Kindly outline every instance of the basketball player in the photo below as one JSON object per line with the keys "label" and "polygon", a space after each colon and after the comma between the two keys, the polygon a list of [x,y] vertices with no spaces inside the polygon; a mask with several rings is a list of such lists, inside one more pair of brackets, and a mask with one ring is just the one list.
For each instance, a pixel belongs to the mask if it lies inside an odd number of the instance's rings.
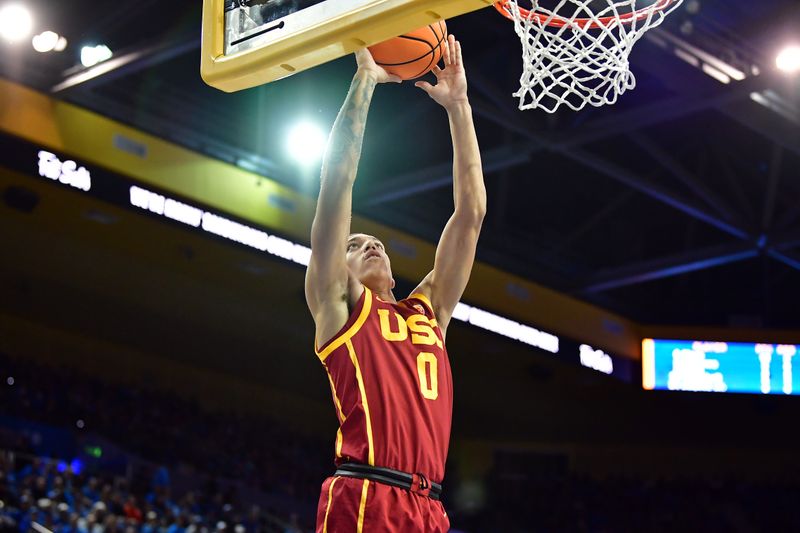
{"label": "basketball player", "polygon": [[351,198],[369,106],[376,84],[401,81],[377,66],[367,49],[356,53],[358,68],[344,103],[334,125],[322,167],[321,188],[311,234],[312,253],[306,280],[306,299],[316,325],[316,352],[327,372],[340,425],[335,442],[336,474],[323,482],[317,514],[317,533],[410,532],[446,532],[450,523],[439,499],[450,435],[453,395],[450,366],[444,343],[448,324],[469,278],[485,210],[485,192],[478,144],[471,115],[460,45],[451,35],[444,54],[444,69],[434,68],[437,84],[415,83],[448,112],[454,152],[454,212],[444,229],[437,249],[433,268],[408,298],[397,301],[392,291],[395,284],[384,245],[378,238],[360,233],[350,234]]}

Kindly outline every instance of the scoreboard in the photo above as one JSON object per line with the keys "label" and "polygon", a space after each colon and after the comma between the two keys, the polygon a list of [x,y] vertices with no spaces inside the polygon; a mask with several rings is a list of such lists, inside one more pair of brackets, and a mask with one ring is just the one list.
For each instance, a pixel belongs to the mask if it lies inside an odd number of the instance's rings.
{"label": "scoreboard", "polygon": [[795,359],[798,354],[798,346],[789,344],[747,343],[644,339],[642,353],[643,387],[649,390],[657,389],[662,390],[794,395],[800,393],[800,364]]}

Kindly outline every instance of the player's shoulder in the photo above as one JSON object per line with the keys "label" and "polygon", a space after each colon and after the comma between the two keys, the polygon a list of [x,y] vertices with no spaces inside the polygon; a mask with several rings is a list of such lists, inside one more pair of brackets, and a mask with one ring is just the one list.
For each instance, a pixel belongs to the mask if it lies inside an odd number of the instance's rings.
{"label": "player's shoulder", "polygon": [[411,305],[420,305],[424,306],[421,312],[424,314],[430,314],[431,317],[435,316],[435,308],[432,299],[432,280],[433,272],[431,271],[417,286],[405,300],[411,303]]}
{"label": "player's shoulder", "polygon": [[320,309],[314,317],[315,321],[315,350],[319,355],[328,353],[332,350],[331,346],[339,346],[358,332],[369,316],[373,298],[372,292],[365,285],[349,283],[347,294],[338,305]]}
{"label": "player's shoulder", "polygon": [[431,318],[435,317],[434,309],[429,296],[422,292],[414,291],[408,297],[400,302],[410,308],[415,310],[420,313]]}

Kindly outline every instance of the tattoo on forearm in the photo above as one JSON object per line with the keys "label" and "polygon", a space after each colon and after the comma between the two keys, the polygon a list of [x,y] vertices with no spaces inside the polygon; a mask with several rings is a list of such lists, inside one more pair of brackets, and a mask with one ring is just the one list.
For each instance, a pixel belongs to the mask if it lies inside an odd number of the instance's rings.
{"label": "tattoo on forearm", "polygon": [[334,124],[323,168],[323,180],[326,173],[324,168],[347,166],[347,171],[354,172],[360,156],[365,125],[373,90],[376,84],[372,78],[364,76],[356,76],[352,83],[346,99]]}

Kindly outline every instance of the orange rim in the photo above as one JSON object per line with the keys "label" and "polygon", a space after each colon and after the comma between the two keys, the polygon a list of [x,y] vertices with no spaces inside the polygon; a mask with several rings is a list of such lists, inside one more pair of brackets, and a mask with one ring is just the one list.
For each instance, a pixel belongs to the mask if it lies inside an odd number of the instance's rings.
{"label": "orange rim", "polygon": [[[650,10],[662,11],[679,0],[659,0],[655,5],[643,8],[623,15],[603,17],[597,19],[587,18],[569,19],[557,16],[530,10],[520,7],[519,11],[522,18],[537,21],[540,25],[544,25],[552,27],[560,27],[576,25],[585,28],[598,28],[607,27],[616,22],[627,24],[647,18]],[[513,20],[509,6],[511,0],[500,0],[493,4],[497,10],[507,18]]]}

